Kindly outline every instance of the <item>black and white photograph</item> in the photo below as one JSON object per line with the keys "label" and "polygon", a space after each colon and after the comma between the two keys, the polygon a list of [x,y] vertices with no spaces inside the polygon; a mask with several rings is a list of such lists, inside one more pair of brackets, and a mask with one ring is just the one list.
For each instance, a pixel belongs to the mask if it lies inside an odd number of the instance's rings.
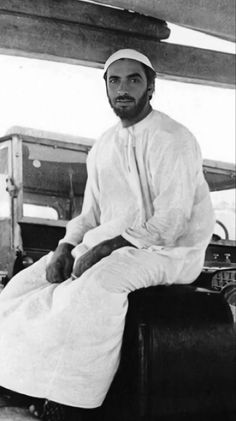
{"label": "black and white photograph", "polygon": [[234,421],[236,417],[236,118],[235,77],[236,5],[234,0],[0,0],[0,421]]}

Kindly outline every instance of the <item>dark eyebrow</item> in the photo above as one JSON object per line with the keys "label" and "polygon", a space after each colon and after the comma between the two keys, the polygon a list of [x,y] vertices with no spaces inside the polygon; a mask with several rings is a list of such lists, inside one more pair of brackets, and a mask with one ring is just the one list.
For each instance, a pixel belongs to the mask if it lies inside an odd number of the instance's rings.
{"label": "dark eyebrow", "polygon": [[[140,73],[136,72],[137,73],[134,73],[127,75],[127,78],[132,78],[137,77],[142,79],[142,77]],[[109,81],[111,79],[118,79],[121,77],[117,75],[110,75],[109,77]]]}
{"label": "dark eyebrow", "polygon": [[109,77],[109,81],[111,79],[119,79],[119,76],[114,75],[110,75]]}
{"label": "dark eyebrow", "polygon": [[129,73],[128,78],[132,78],[137,77],[142,78],[141,74],[139,73],[133,73],[131,74],[130,75]]}

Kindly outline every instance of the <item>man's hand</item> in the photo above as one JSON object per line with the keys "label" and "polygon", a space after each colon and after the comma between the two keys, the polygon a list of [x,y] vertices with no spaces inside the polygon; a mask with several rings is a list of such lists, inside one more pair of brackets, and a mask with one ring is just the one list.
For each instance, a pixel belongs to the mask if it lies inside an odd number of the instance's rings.
{"label": "man's hand", "polygon": [[56,249],[46,269],[46,279],[51,283],[60,283],[69,278],[71,275],[74,259],[70,251],[75,247],[68,243],[60,243]]}
{"label": "man's hand", "polygon": [[72,276],[76,278],[80,277],[84,272],[98,262],[103,258],[111,254],[115,250],[122,247],[128,246],[135,247],[121,236],[118,236],[112,239],[104,241],[95,246],[79,258],[75,265]]}

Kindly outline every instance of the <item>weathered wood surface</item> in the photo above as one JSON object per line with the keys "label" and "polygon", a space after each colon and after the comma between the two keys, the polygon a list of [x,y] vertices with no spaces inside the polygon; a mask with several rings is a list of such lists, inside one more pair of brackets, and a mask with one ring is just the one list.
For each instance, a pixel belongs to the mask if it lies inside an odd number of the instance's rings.
{"label": "weathered wood surface", "polygon": [[90,25],[46,17],[2,11],[0,9],[0,52],[7,54],[14,54],[37,58],[48,59],[91,66],[102,67],[108,56],[118,48],[135,48],[147,54],[152,60],[157,69],[160,76],[176,80],[184,80],[190,82],[229,87],[235,87],[235,58],[234,54],[229,54],[160,42],[156,41],[145,36],[105,29]]}
{"label": "weathered wood surface", "polygon": [[105,29],[114,30],[118,32],[123,32],[127,35],[132,34],[145,36],[145,38],[149,38],[157,40],[168,38],[170,31],[165,22],[158,19],[142,16],[138,13],[133,13],[126,11],[80,1],[74,0],[13,0],[0,0],[0,12],[15,13],[20,16],[32,16],[51,19],[53,21],[64,21],[68,23],[73,22],[82,25],[90,26]]}
{"label": "weathered wood surface", "polygon": [[113,6],[135,11],[147,15],[159,18],[178,25],[185,26],[192,29],[197,30],[231,41],[235,41],[236,37],[235,30],[235,0],[163,0],[95,0],[95,2],[106,4]]}
{"label": "weathered wood surface", "polygon": [[1,11],[0,16],[0,53],[13,54],[45,59],[102,67],[108,56],[118,48],[136,48],[150,56],[158,71],[159,75],[171,79],[228,87],[235,87],[235,55],[218,52],[158,42],[144,36],[132,34],[110,30],[64,20],[56,20],[51,18]]}

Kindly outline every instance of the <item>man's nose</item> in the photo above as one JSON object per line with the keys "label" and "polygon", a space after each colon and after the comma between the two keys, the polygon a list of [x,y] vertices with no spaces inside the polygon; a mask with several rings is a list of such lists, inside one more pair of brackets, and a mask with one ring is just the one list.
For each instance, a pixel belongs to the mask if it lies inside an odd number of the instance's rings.
{"label": "man's nose", "polygon": [[128,87],[126,81],[120,81],[120,83],[118,87],[117,91],[119,95],[123,95],[128,93]]}

